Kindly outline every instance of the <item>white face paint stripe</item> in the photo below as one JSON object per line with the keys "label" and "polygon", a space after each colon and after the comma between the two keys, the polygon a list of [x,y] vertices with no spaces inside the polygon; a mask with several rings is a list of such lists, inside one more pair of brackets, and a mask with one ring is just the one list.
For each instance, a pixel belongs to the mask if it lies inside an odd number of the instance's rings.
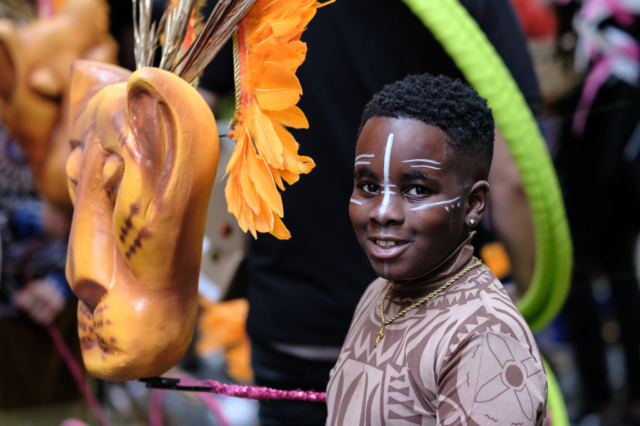
{"label": "white face paint stripe", "polygon": [[390,189],[389,171],[390,165],[390,159],[393,142],[394,138],[394,134],[390,133],[388,138],[386,147],[385,151],[384,164],[384,182],[383,180],[384,192],[383,190],[384,195],[379,211],[379,217],[385,214],[389,203]]}
{"label": "white face paint stripe", "polygon": [[420,162],[432,163],[434,164],[441,165],[441,163],[433,160],[425,159],[413,159],[411,160],[406,160],[402,161],[403,163]]}
{"label": "white face paint stripe", "polygon": [[442,169],[437,167],[426,165],[413,165],[410,167],[415,168],[428,168],[436,170],[440,170]]}
{"label": "white face paint stripe", "polygon": [[[452,203],[458,200],[461,197],[457,197],[455,198],[450,200],[425,204],[422,205],[411,209],[412,211],[426,209],[437,206]],[[448,206],[446,209],[447,209],[448,212]]]}
{"label": "white face paint stripe", "polygon": [[366,165],[371,164],[369,161],[359,161],[355,162],[356,167],[357,165],[366,164]]}
{"label": "white face paint stripe", "polygon": [[362,205],[362,202],[354,199],[350,199],[350,202],[358,205]]}
{"label": "white face paint stripe", "polygon": [[360,159],[361,158],[373,158],[376,156],[373,154],[361,154],[355,158],[356,161]]}

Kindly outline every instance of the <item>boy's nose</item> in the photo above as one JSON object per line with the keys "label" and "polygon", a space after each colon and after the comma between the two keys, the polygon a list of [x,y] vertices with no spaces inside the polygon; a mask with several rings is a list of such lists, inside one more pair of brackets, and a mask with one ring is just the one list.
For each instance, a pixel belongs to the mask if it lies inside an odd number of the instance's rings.
{"label": "boy's nose", "polygon": [[394,224],[400,224],[404,222],[404,211],[402,207],[402,194],[397,190],[395,186],[391,186],[387,188],[383,188],[379,197],[377,205],[370,211],[370,220],[378,223],[383,226],[388,226]]}

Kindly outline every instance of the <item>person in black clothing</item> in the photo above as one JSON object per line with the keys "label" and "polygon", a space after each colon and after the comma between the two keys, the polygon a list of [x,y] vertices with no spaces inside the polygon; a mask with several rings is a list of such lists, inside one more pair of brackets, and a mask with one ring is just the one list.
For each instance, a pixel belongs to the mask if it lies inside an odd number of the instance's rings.
{"label": "person in black clothing", "polygon": [[[640,230],[636,214],[640,206],[640,67],[640,63],[636,61],[634,75],[632,65],[622,73],[613,71],[599,88],[589,111],[575,112],[582,89],[565,99],[558,113],[567,116],[585,117],[583,132],[576,129],[570,120],[564,124],[557,156],[555,161],[559,176],[574,244],[574,264],[571,289],[563,311],[567,326],[569,340],[575,351],[577,368],[582,381],[582,414],[589,420],[611,425],[621,420],[619,413],[626,415],[628,424],[640,424],[640,292],[633,259],[634,250]],[[596,275],[604,275],[610,284],[612,305],[619,328],[619,338],[624,356],[626,387],[625,410],[617,406],[609,381],[605,342],[603,338],[601,317],[602,311],[595,299],[591,285]],[[600,38],[612,34],[629,38],[636,46],[640,46],[640,22],[636,13],[633,26],[623,25],[611,16],[596,24]],[[602,57],[617,55],[615,48],[592,57],[587,71],[593,70]],[[579,32],[579,36],[587,38],[592,35]]]}
{"label": "person in black clothing", "polygon": [[[320,10],[301,38],[308,46],[307,59],[297,73],[304,91],[299,106],[309,119],[310,130],[291,131],[301,147],[300,152],[313,158],[317,165],[313,171],[283,193],[286,225],[293,235],[289,241],[280,241],[269,235],[261,235],[251,243],[246,261],[247,291],[250,307],[247,329],[252,341],[252,363],[257,385],[283,389],[325,390],[330,371],[337,358],[357,303],[367,286],[376,277],[355,238],[348,214],[349,199],[352,191],[354,155],[360,115],[367,101],[386,84],[403,78],[407,75],[428,73],[462,79],[462,74],[434,37],[401,1],[381,0],[351,0],[336,2]],[[539,89],[524,37],[508,0],[462,0],[463,4],[479,24],[502,57],[535,114],[540,106]],[[326,421],[326,405],[313,403],[272,401],[260,405],[260,418],[262,425],[321,425]],[[205,73],[200,85],[222,96],[233,89],[231,49],[227,46]]]}

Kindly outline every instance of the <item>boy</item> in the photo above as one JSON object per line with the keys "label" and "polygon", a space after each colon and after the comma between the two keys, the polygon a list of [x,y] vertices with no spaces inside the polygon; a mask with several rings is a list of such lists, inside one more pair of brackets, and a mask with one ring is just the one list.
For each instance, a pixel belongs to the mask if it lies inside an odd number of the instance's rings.
{"label": "boy", "polygon": [[356,153],[354,187],[350,208],[350,217],[360,243],[379,278],[370,285],[360,301],[337,363],[331,373],[327,394],[330,425],[488,425],[497,424],[511,426],[542,425],[546,415],[546,376],[539,352],[530,330],[495,276],[474,257],[470,240],[485,211],[489,189],[487,180],[493,152],[494,122],[485,100],[463,83],[441,76],[409,76],[386,87],[365,106]]}

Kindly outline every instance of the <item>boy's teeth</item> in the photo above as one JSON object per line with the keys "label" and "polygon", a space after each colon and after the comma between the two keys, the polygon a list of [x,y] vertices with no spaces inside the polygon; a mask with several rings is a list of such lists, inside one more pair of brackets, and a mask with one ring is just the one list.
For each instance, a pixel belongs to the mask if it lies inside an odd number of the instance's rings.
{"label": "boy's teeth", "polygon": [[398,244],[394,241],[376,240],[376,243],[381,246],[384,247],[390,247],[395,245]]}

